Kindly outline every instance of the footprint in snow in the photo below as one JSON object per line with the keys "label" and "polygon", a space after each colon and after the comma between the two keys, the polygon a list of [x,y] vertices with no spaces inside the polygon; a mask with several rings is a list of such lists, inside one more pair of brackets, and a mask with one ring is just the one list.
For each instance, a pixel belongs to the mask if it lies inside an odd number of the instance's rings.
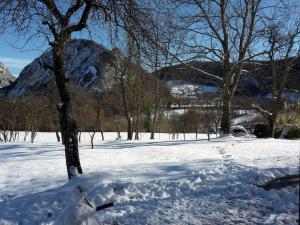
{"label": "footprint in snow", "polygon": [[227,152],[224,151],[224,149],[220,150],[219,149],[219,153],[223,155]]}

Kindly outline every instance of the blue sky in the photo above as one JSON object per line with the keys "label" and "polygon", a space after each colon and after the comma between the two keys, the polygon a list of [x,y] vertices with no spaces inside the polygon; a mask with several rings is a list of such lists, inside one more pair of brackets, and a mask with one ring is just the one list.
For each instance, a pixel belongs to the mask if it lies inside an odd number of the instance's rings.
{"label": "blue sky", "polygon": [[[35,45],[32,44],[34,43],[27,43],[25,48],[24,46],[25,42],[25,40],[23,39],[19,39],[13,34],[6,34],[4,35],[0,35],[0,60],[11,72],[14,76],[17,76],[21,70],[35,58],[41,54],[48,46],[41,46],[42,41],[35,41]],[[39,49],[37,49],[38,47],[39,45]]]}
{"label": "blue sky", "polygon": [[[6,33],[4,34],[0,34],[0,60],[10,71],[13,75],[17,77],[23,68],[48,49],[49,47],[48,43],[41,39],[34,39],[27,42],[27,38],[22,37],[18,37],[15,33]],[[103,30],[98,30],[91,34],[88,35],[92,35],[94,41],[105,46],[109,48],[110,46],[107,36]],[[90,38],[85,31],[74,35],[75,38]]]}
{"label": "blue sky", "polygon": [[[0,33],[0,60],[10,71],[13,75],[17,77],[24,67],[38,57],[49,48],[48,44],[44,39],[38,38],[31,39],[30,41],[27,41],[28,37],[33,34],[26,34],[29,36],[25,37],[21,36],[19,38],[16,33],[12,32],[12,29],[4,33]],[[85,31],[79,32],[72,36],[76,38],[83,38],[90,39],[90,36],[95,41],[109,48],[109,42],[107,38],[107,34],[102,29],[93,27],[88,33]],[[65,3],[62,3],[61,7],[63,7]]]}

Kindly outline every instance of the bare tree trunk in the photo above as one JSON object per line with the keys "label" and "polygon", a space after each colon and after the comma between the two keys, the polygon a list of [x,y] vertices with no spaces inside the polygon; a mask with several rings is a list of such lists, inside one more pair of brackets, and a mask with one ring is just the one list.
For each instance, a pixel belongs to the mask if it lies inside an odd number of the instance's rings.
{"label": "bare tree trunk", "polygon": [[97,106],[97,120],[98,126],[100,130],[101,133],[102,141],[104,141],[104,136],[102,128],[102,125],[100,117],[101,113],[99,108]]}
{"label": "bare tree trunk", "polygon": [[172,140],[176,139],[175,138],[175,132],[173,132],[172,135]]}
{"label": "bare tree trunk", "polygon": [[56,80],[56,84],[58,88],[59,93],[61,102],[58,105],[59,118],[62,136],[63,142],[65,146],[66,163],[69,181],[74,175],[74,170],[77,170],[78,174],[82,174],[82,170],[79,157],[78,146],[78,133],[76,123],[74,119],[71,115],[71,104],[69,92],[67,86],[68,79],[65,77],[64,70],[64,64],[63,55],[65,47],[67,43],[63,43],[62,45],[54,45],[52,50],[53,62],[53,66]]}
{"label": "bare tree trunk", "polygon": [[156,90],[155,103],[155,107],[154,114],[152,122],[151,131],[150,139],[153,140],[154,138],[156,126],[156,121],[158,109],[160,102],[160,97],[158,95],[158,82],[159,78],[157,76],[156,80],[157,78],[156,83]]}
{"label": "bare tree trunk", "polygon": [[221,121],[221,130],[223,134],[228,134],[230,133],[231,125],[231,99],[229,95],[230,94],[225,93],[223,96],[222,116]]}
{"label": "bare tree trunk", "polygon": [[76,122],[79,122],[75,125],[77,125],[77,133],[79,133],[79,136],[78,134],[79,138],[79,142],[81,142],[82,128],[82,108],[83,107],[79,106],[79,121]]}
{"label": "bare tree trunk", "polygon": [[91,148],[94,149],[94,137],[96,132],[95,129],[91,135],[90,133],[90,136]]}
{"label": "bare tree trunk", "polygon": [[127,118],[127,140],[132,140],[133,136],[133,131],[132,133],[133,129],[132,120],[131,118]]}
{"label": "bare tree trunk", "polygon": [[151,130],[150,137],[151,140],[154,140],[155,134],[155,123],[152,122]]}
{"label": "bare tree trunk", "polygon": [[18,142],[19,140],[19,131],[17,131],[17,138],[16,138]]}
{"label": "bare tree trunk", "polygon": [[159,111],[160,107],[161,100],[163,96],[165,86],[166,82],[166,76],[164,76],[164,81],[162,85],[161,91],[159,92],[158,93],[159,87],[159,75],[158,73],[156,80],[156,88],[155,105],[155,109],[153,118],[152,123],[151,130],[151,134],[150,139],[154,139],[155,132],[157,121],[157,115]]}
{"label": "bare tree trunk", "polygon": [[82,132],[80,130],[78,134],[79,140],[80,143],[81,141],[81,136]]}
{"label": "bare tree trunk", "polygon": [[37,132],[33,130],[31,132],[31,143],[34,143],[34,140],[37,134]]}
{"label": "bare tree trunk", "polygon": [[54,127],[57,140],[57,142],[60,142],[60,137],[58,129],[58,125],[56,120],[53,120]]}
{"label": "bare tree trunk", "polygon": [[29,131],[25,130],[24,133],[24,137],[23,141],[26,141],[27,137],[29,133]]}
{"label": "bare tree trunk", "polygon": [[275,132],[275,128],[277,116],[277,112],[273,112],[268,118],[269,126],[269,130],[270,134],[269,132],[270,137],[274,138]]}
{"label": "bare tree trunk", "polygon": [[140,117],[140,113],[138,112],[135,125],[135,140],[139,140],[139,127]]}
{"label": "bare tree trunk", "polygon": [[133,136],[133,128],[132,119],[130,115],[130,113],[128,107],[126,91],[124,81],[124,73],[122,73],[120,79],[121,86],[122,96],[124,107],[126,117],[127,121],[127,140],[132,140]]}
{"label": "bare tree trunk", "polygon": [[57,142],[60,142],[60,136],[58,131],[56,129],[55,133],[56,133]]}
{"label": "bare tree trunk", "polygon": [[116,129],[117,135],[117,139],[120,140],[121,138],[120,130],[120,126],[119,121],[115,119],[114,122],[113,120]]}
{"label": "bare tree trunk", "polygon": [[208,141],[210,141],[210,132],[208,127],[207,132]]}

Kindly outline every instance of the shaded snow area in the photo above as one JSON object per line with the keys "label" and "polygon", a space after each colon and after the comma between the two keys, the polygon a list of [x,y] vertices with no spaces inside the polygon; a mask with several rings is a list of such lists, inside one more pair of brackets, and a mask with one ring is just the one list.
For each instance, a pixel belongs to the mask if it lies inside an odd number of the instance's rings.
{"label": "shaded snow area", "polygon": [[[63,147],[55,141],[55,135],[51,133],[39,133],[35,144],[21,142],[11,143],[0,143],[0,224],[12,224],[25,225],[48,224],[62,225],[69,224],[127,224],[134,225],[143,224],[297,224],[299,213],[299,186],[267,191],[257,186],[275,177],[299,173],[300,140],[284,140],[226,137],[213,139],[209,142],[204,139],[206,135],[200,135],[201,140],[194,140],[194,134],[187,134],[187,140],[168,140],[168,134],[157,135],[157,140],[149,141],[149,134],[141,134],[142,140],[136,141],[115,140],[116,133],[105,133],[106,141],[100,141],[100,133],[95,135],[95,150],[90,148],[88,134],[84,133],[80,147],[80,156],[84,174],[68,183],[66,171]],[[112,207],[95,213],[95,207],[112,201],[116,204]]]}

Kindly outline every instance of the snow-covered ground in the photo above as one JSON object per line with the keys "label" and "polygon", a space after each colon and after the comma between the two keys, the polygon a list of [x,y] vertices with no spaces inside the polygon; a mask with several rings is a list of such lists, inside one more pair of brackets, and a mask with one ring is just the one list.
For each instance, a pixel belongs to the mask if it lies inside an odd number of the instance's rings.
{"label": "snow-covered ground", "polygon": [[206,135],[200,135],[201,140],[194,140],[195,134],[187,134],[187,140],[169,140],[169,134],[157,135],[157,140],[149,141],[149,134],[142,134],[140,141],[115,140],[116,133],[105,133],[106,141],[100,141],[100,134],[95,135],[95,149],[90,148],[88,134],[83,134],[83,140],[80,146],[80,156],[84,174],[69,183],[67,179],[63,147],[55,141],[55,135],[51,133],[39,133],[34,144],[21,142],[9,143],[0,143],[0,224],[20,224],[24,225],[47,224],[65,224],[61,219],[75,203],[70,201],[75,192],[75,186],[81,185],[90,201],[97,205],[112,201],[116,204],[113,207],[96,213],[94,220],[88,224],[125,224],[298,224],[297,220],[299,215],[299,187],[290,187],[277,190],[266,191],[256,186],[272,178],[289,174],[299,173],[300,145],[300,140],[284,140],[224,137],[213,139],[209,142],[205,139]]}
{"label": "snow-covered ground", "polygon": [[260,113],[254,112],[256,113],[247,114],[240,116],[237,117],[232,119],[232,121],[233,125],[237,125],[242,124],[249,123],[251,122],[257,118],[258,118],[262,115]]}

